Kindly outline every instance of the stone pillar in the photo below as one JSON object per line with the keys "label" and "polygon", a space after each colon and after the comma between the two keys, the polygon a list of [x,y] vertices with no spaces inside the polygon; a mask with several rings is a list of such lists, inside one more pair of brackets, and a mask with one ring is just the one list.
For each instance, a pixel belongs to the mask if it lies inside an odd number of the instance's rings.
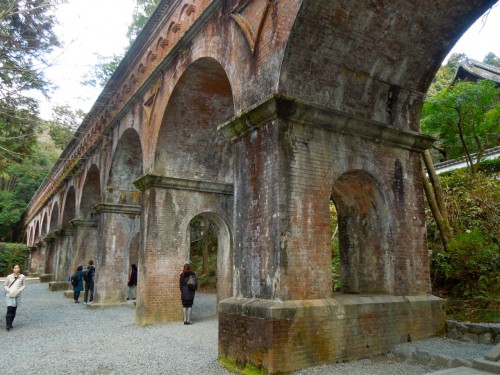
{"label": "stone pillar", "polygon": [[40,275],[40,282],[49,282],[53,280],[54,274],[56,258],[55,259],[56,248],[55,243],[56,245],[56,238],[54,234],[50,234],[43,239],[46,245],[46,252],[44,262],[44,271],[42,275]]}
{"label": "stone pillar", "polygon": [[139,230],[140,206],[126,204],[104,203],[100,203],[95,206],[98,217],[98,229],[99,227],[97,253],[96,272],[94,301],[103,304],[120,302],[126,300],[127,290],[127,283],[129,272],[129,251],[130,243],[133,237]]}
{"label": "stone pillar", "polygon": [[[422,201],[416,159],[418,153],[430,145],[430,139],[415,133],[405,132],[377,123],[280,96],[275,96],[218,128],[234,142],[236,175],[234,224],[235,230],[235,297],[221,302],[219,306],[219,357],[241,364],[250,363],[271,373],[284,373],[324,363],[356,359],[386,352],[398,343],[431,336],[443,329],[445,318],[440,300],[428,294],[430,287]],[[348,189],[360,189],[361,197],[365,192],[363,183],[347,184],[336,192],[346,208],[359,211],[356,220],[365,218],[374,222],[367,226],[360,220],[358,232],[346,232],[358,237],[369,236],[376,244],[368,255],[360,249],[358,267],[365,264],[380,273],[384,280],[378,288],[379,294],[369,293],[366,273],[358,273],[362,295],[342,294],[336,297],[332,294],[329,201],[338,178],[359,174],[373,177],[373,188],[382,190],[360,208],[351,198],[357,196]],[[376,228],[379,223],[384,232],[372,233],[367,229]],[[345,241],[348,250],[353,242]],[[352,237],[350,241],[364,242]]]}
{"label": "stone pillar", "polygon": [[227,226],[232,216],[232,199],[233,185],[230,184],[145,175],[133,183],[142,191],[141,242],[139,253],[136,322],[142,325],[168,321],[182,321],[182,307],[180,298],[179,277],[185,263],[189,261],[190,244],[189,239],[189,225],[192,218],[201,213],[212,214],[220,231],[219,238],[218,263],[218,297],[222,299],[232,296],[232,253],[230,237],[230,230]]}
{"label": "stone pillar", "polygon": [[58,239],[58,250],[56,254],[56,271],[54,279],[58,282],[62,282],[66,281],[68,276],[72,275],[76,269],[72,269],[72,260],[74,256],[74,232],[73,228],[64,228],[54,232]]}
{"label": "stone pillar", "polygon": [[90,259],[95,261],[97,258],[97,243],[98,231],[97,229],[98,225],[96,220],[91,220],[75,219],[70,222],[75,227],[75,248],[76,246],[75,256],[73,260],[73,267],[79,264],[84,265],[84,269]]}

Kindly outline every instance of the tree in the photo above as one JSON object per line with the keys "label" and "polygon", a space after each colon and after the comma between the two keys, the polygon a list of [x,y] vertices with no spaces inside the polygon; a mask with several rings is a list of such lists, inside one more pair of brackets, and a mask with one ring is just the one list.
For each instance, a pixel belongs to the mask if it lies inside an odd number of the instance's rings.
{"label": "tree", "polygon": [[424,104],[421,120],[422,132],[437,137],[439,146],[447,151],[450,157],[455,158],[465,156],[470,173],[475,174],[485,150],[499,144],[498,134],[500,133],[500,89],[491,81],[481,80],[475,83],[471,82],[460,81],[446,90],[428,98]]}
{"label": "tree", "polygon": [[52,113],[52,119],[47,122],[48,130],[49,134],[56,146],[63,150],[71,140],[86,114],[80,109],[73,111],[69,105],[53,106]]}
{"label": "tree", "polygon": [[22,105],[26,104],[26,97],[24,93],[29,90],[38,90],[47,95],[48,83],[45,79],[41,67],[49,65],[43,57],[55,47],[59,45],[59,41],[53,31],[53,26],[56,22],[55,17],[50,11],[59,2],[55,0],[1,0],[0,19],[0,101],[10,101],[11,104],[19,99],[18,104]]}
{"label": "tree", "polygon": [[83,85],[95,87],[104,87],[111,76],[117,68],[119,64],[123,57],[123,55],[118,55],[114,54],[108,57],[97,54],[99,58],[100,63],[97,64],[91,67],[90,71],[86,73],[82,82]]}
{"label": "tree", "polygon": [[133,19],[131,24],[128,29],[127,36],[131,45],[137,37],[142,29],[143,29],[149,18],[159,4],[161,0],[136,0],[136,6],[135,10],[133,14]]}
{"label": "tree", "polygon": [[12,163],[7,166],[0,177],[0,241],[14,242],[16,239],[12,237],[15,226],[20,220],[32,197],[42,182],[45,177],[50,171],[59,154],[43,143],[35,143],[32,147],[32,153],[27,157],[23,159],[21,163]]}
{"label": "tree", "polygon": [[99,87],[103,87],[117,68],[125,53],[135,40],[143,28],[161,0],[136,0],[136,6],[132,16],[133,18],[127,32],[127,36],[129,40],[129,47],[126,48],[123,55],[99,56],[101,62],[92,67],[89,73],[85,75],[82,83],[88,86]]}
{"label": "tree", "polygon": [[450,56],[446,65],[441,66],[434,78],[429,88],[427,93],[427,97],[433,96],[438,93],[447,89],[450,85],[456,73],[458,66],[467,59],[466,55],[462,53],[455,53]]}
{"label": "tree", "polygon": [[38,102],[25,94],[30,90],[37,90],[47,95],[50,86],[44,77],[42,68],[48,65],[43,57],[55,47],[60,45],[53,31],[53,26],[56,21],[51,9],[60,2],[56,0],[0,0],[0,171],[4,169],[9,163],[19,163],[31,150],[31,146],[36,140],[36,129],[38,121]]}
{"label": "tree", "polygon": [[484,57],[483,62],[484,63],[500,68],[500,58],[495,55],[494,53],[490,52]]}

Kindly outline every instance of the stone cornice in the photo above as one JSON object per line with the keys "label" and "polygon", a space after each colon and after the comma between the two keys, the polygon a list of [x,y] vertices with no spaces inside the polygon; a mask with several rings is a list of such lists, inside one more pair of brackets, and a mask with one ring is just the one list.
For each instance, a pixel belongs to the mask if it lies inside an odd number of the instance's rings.
{"label": "stone cornice", "polygon": [[420,152],[430,147],[434,141],[434,138],[411,131],[406,131],[391,127],[383,123],[359,117],[333,109],[319,106],[293,98],[276,94],[252,107],[246,112],[217,127],[226,137],[232,141],[238,140],[253,130],[275,120],[280,119],[293,123],[314,126],[328,129],[337,133],[361,137],[373,140],[375,142],[384,142],[397,147]]}
{"label": "stone cornice", "polygon": [[58,237],[68,237],[73,235],[74,233],[74,229],[72,228],[63,228],[65,229],[61,229],[54,231],[54,235]]}
{"label": "stone cornice", "polygon": [[134,181],[134,185],[141,191],[155,187],[175,189],[195,191],[229,195],[233,195],[233,184],[213,182],[197,180],[193,180],[151,175],[145,175]]}
{"label": "stone cornice", "polygon": [[75,219],[70,221],[73,226],[76,227],[97,227],[98,225],[97,221],[95,220],[94,220]]}
{"label": "stone cornice", "polygon": [[94,206],[95,210],[98,214],[105,213],[116,213],[125,214],[140,215],[141,211],[141,207],[137,205],[130,205],[110,203],[99,203]]}

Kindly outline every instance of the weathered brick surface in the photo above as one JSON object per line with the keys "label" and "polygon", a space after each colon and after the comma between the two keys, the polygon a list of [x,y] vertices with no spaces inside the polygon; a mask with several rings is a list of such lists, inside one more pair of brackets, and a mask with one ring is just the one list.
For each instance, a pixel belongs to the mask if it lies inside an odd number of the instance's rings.
{"label": "weathered brick surface", "polygon": [[442,333],[445,323],[445,315],[442,307],[443,301],[428,295],[409,297],[338,295],[332,299],[314,300],[300,300],[281,302],[232,298],[221,303],[219,313],[219,357],[232,359],[242,365],[247,363],[264,368],[271,374],[285,373],[314,365],[359,359],[387,352],[398,343],[420,339]]}
{"label": "weathered brick surface", "polygon": [[[32,256],[34,269],[53,264],[57,280],[62,280],[90,246],[92,235],[84,240],[83,232],[68,237],[71,220],[90,220],[94,212],[98,217],[97,297],[109,300],[123,300],[131,261],[139,264],[137,323],[142,324],[181,319],[177,280],[183,263],[189,260],[188,225],[196,215],[205,215],[219,227],[218,299],[234,296],[270,301],[328,300],[332,295],[329,199],[333,197],[339,212],[341,280],[343,292],[407,296],[423,296],[430,290],[419,153],[431,143],[417,134],[422,98],[441,61],[465,28],[495,0],[457,0],[388,2],[308,0],[210,0],[173,2],[164,0],[109,82],[78,133],[32,201],[27,214],[27,245],[32,246],[55,233],[60,234],[53,244]],[[317,316],[308,320],[260,321],[239,311],[221,319],[221,330],[238,322],[238,337],[224,336],[223,348],[239,353],[250,347],[246,359],[275,371],[291,353],[304,365],[385,350],[387,344],[405,339],[407,316],[381,313],[378,325],[387,316],[395,316],[391,340],[371,340],[372,308],[367,314],[360,309],[346,309],[358,325],[338,324]],[[338,333],[343,347],[318,332],[322,325]],[[433,322],[435,308],[424,308],[419,322]],[[310,353],[301,339],[322,342],[317,353]],[[369,335],[370,349],[359,345],[358,336]],[[301,306],[289,309],[292,315],[303,311]],[[384,308],[393,309],[394,304],[387,302]],[[364,331],[356,327],[367,321]],[[262,338],[257,335],[270,328]]]}
{"label": "weathered brick surface", "polygon": [[[176,321],[182,319],[182,309],[179,286],[179,276],[185,263],[189,262],[190,237],[189,224],[192,219],[199,214],[203,214],[213,221],[223,235],[219,237],[218,262],[218,299],[221,300],[232,296],[232,251],[229,238],[230,228],[228,224],[231,218],[232,208],[232,195],[188,190],[184,188],[174,188],[166,186],[149,186],[143,192],[143,213],[141,217],[143,227],[147,229],[143,233],[143,251],[139,254],[138,294],[136,320],[138,324],[149,324],[166,321]],[[176,182],[175,178],[168,181]]]}

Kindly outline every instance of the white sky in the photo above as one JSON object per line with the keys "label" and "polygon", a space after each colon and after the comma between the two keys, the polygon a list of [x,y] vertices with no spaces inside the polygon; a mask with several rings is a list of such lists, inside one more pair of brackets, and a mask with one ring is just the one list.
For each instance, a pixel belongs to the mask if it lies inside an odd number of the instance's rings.
{"label": "white sky", "polygon": [[[45,74],[48,79],[58,86],[52,95],[50,102],[43,100],[41,104],[41,117],[49,120],[52,105],[70,104],[73,109],[79,108],[88,113],[97,98],[101,90],[83,86],[80,84],[86,71],[98,61],[96,53],[107,56],[114,54],[121,54],[128,43],[126,36],[128,26],[131,22],[131,17],[134,6],[134,0],[69,0],[67,4],[60,5],[56,15],[60,23],[55,30],[65,47],[53,55],[53,65],[45,70]],[[496,4],[490,12],[487,18],[480,18],[464,35],[455,46],[451,52],[464,53],[471,58],[481,61],[489,51],[500,57],[500,5]]]}

